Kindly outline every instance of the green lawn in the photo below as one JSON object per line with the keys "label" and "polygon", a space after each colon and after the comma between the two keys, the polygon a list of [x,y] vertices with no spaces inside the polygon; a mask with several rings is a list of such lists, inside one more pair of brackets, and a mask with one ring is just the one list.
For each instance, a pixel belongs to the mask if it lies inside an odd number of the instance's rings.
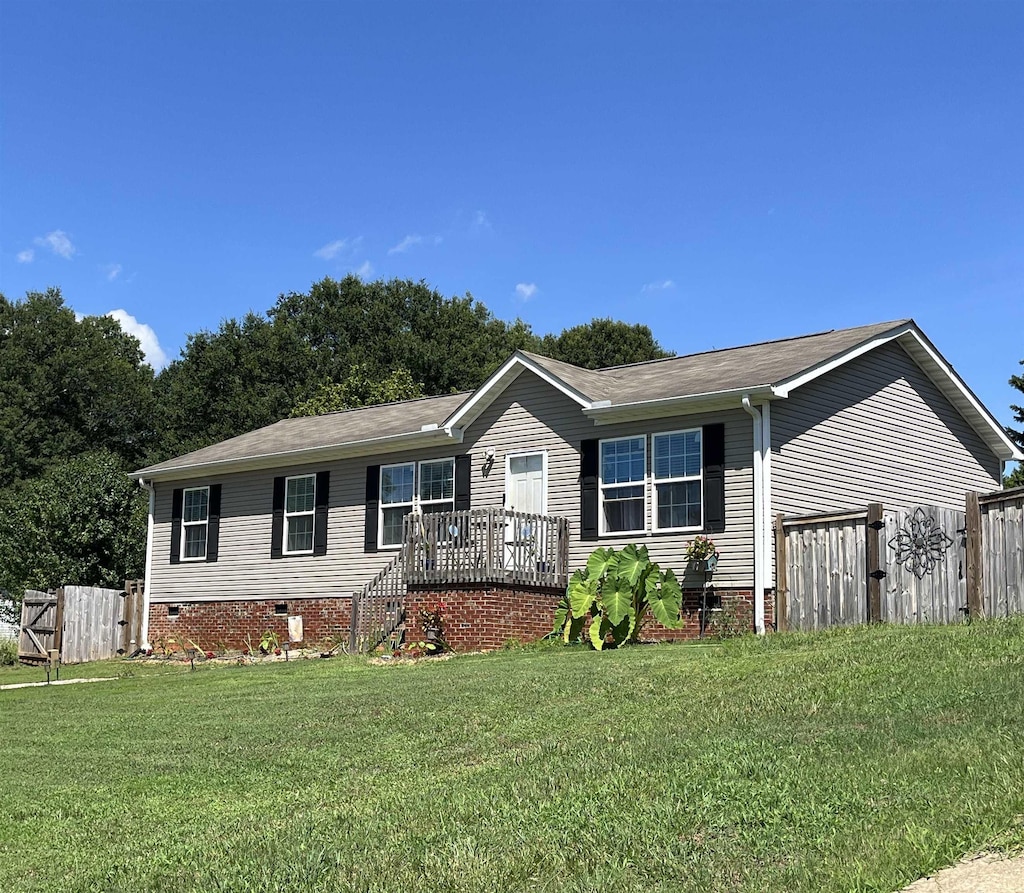
{"label": "green lawn", "polygon": [[882,628],[734,641],[719,647],[650,646],[603,653],[555,647],[382,668],[348,658],[131,676],[107,683],[0,692],[0,749],[4,770],[0,816],[0,890],[339,891],[890,891],[995,839],[1017,846],[1024,840],[1024,621],[941,628]]}

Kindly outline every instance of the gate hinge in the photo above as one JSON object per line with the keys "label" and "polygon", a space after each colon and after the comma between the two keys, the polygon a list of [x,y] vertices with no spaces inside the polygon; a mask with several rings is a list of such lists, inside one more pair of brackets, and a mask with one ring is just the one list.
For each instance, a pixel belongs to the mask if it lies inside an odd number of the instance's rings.
{"label": "gate hinge", "polygon": [[868,575],[875,580],[881,580],[887,576],[886,571],[879,569],[873,571]]}
{"label": "gate hinge", "polygon": [[878,530],[884,529],[885,525],[884,521],[880,520],[877,520],[872,522],[868,525],[871,529]]}

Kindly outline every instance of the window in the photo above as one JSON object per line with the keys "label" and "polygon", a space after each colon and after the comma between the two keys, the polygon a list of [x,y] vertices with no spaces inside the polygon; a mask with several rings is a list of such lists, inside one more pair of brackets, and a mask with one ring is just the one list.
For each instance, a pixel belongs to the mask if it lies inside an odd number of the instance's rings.
{"label": "window", "polygon": [[600,445],[600,492],[602,533],[643,532],[646,528],[645,520],[646,458],[646,436],[602,441]]}
{"label": "window", "polygon": [[313,548],[315,497],[315,474],[286,478],[284,519],[285,523],[285,533],[284,554],[312,553]]}
{"label": "window", "polygon": [[396,546],[402,543],[404,517],[415,510],[423,513],[454,511],[454,458],[384,466],[380,470],[380,535],[379,542],[381,546]]}
{"label": "window", "polygon": [[184,489],[182,497],[182,511],[181,560],[205,560],[207,556],[210,487]]}
{"label": "window", "polygon": [[676,530],[701,528],[703,524],[702,467],[701,430],[690,430],[653,435],[653,529],[658,530]]}
{"label": "window", "polygon": [[414,485],[415,463],[408,463],[401,465],[382,466],[380,473],[381,534],[380,543],[385,546],[402,544],[403,518],[412,511],[414,502]]}

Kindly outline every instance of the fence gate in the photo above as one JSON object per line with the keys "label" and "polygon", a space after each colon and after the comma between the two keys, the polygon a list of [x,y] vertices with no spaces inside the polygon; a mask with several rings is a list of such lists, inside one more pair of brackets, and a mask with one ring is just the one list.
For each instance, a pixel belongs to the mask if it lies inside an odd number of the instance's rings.
{"label": "fence gate", "polygon": [[18,658],[22,661],[40,663],[49,660],[49,651],[54,649],[59,651],[61,646],[63,623],[63,590],[44,592],[29,590],[24,593],[19,638]]}
{"label": "fence gate", "polygon": [[955,623],[965,619],[967,606],[966,551],[966,512],[932,506],[915,506],[897,510],[886,510],[883,514],[882,542],[879,546],[881,568],[886,574],[881,579],[881,620],[894,623]]}
{"label": "fence gate", "polygon": [[127,581],[124,591],[92,587],[67,586],[49,593],[26,591],[23,599],[19,643],[19,659],[28,662],[42,662],[48,659],[50,650],[58,650],[62,663],[77,663],[112,658],[120,654],[130,655],[138,651],[143,619],[143,581]]}

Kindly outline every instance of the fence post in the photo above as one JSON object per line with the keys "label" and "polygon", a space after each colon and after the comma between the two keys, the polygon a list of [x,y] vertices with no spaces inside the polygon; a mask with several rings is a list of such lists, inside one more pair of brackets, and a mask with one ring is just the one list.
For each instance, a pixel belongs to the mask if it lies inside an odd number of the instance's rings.
{"label": "fence post", "polygon": [[360,592],[353,592],[351,600],[350,615],[350,626],[349,649],[350,653],[356,653],[358,638],[359,608]]}
{"label": "fence post", "polygon": [[775,516],[776,581],[775,616],[776,630],[783,631],[787,630],[788,610],[788,575],[785,532],[783,524],[784,515],[780,513]]}
{"label": "fence post", "polygon": [[967,605],[970,618],[984,618],[983,572],[982,553],[982,529],[979,494],[973,490],[966,494],[965,519],[966,533],[966,565]]}
{"label": "fence post", "polygon": [[866,527],[867,601],[869,623],[882,622],[881,580],[887,575],[881,565],[881,532],[884,528],[883,507],[881,503],[870,503],[867,507]]}
{"label": "fence post", "polygon": [[64,588],[62,587],[56,590],[56,596],[57,600],[55,612],[53,648],[59,654],[62,650],[63,642],[64,602]]}

